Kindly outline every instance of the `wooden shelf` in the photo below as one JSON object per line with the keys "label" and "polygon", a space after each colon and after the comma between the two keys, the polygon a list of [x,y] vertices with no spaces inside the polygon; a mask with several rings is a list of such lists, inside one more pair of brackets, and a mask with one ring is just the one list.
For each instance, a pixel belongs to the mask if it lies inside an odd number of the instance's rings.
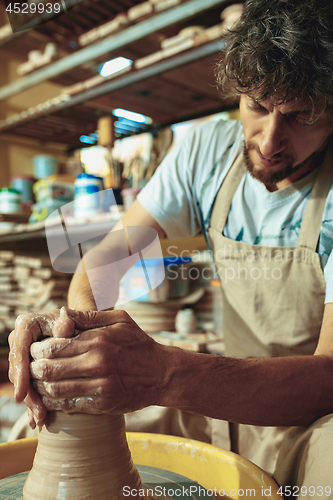
{"label": "wooden shelf", "polygon": [[[207,58],[220,52],[223,46],[223,39],[193,49],[138,71],[134,71],[104,83],[98,86],[67,98],[53,105],[45,104],[45,109],[36,109],[29,113],[25,112],[12,116],[10,120],[0,122],[0,134],[15,131],[18,135],[35,138],[46,141],[74,143],[78,144],[80,135],[95,132],[97,119],[104,114],[111,114],[114,107],[124,107],[149,116],[153,119],[153,127],[147,127],[147,131],[165,126],[163,122],[172,123],[195,117],[199,114],[209,114],[230,109],[231,103],[226,101],[222,102],[214,86],[213,74],[208,75],[214,61]],[[206,80],[207,87],[204,91],[202,83],[203,75],[207,75]],[[198,75],[197,80],[188,76],[196,74]],[[185,83],[186,78],[189,78],[189,84]]]}
{"label": "wooden shelf", "polygon": [[[29,75],[19,78],[8,84],[0,87],[0,101],[17,94],[40,83],[51,79],[66,72],[74,69],[99,57],[124,47],[153,33],[169,26],[196,16],[214,7],[226,5],[227,0],[188,0],[175,7],[153,16],[117,33],[117,36],[111,35],[98,42],[88,46],[56,61],[55,62],[35,71]],[[67,14],[59,18],[67,19]]]}
{"label": "wooden shelf", "polygon": [[[88,135],[96,130],[97,122],[101,116],[111,115],[114,108],[120,107],[149,116],[153,119],[152,131],[174,123],[230,109],[232,105],[231,101],[221,99],[216,89],[214,71],[217,55],[223,47],[222,39],[203,44],[184,51],[141,69],[135,69],[135,61],[159,49],[161,39],[176,35],[181,27],[191,24],[202,24],[208,28],[220,23],[219,13],[233,1],[227,0],[188,0],[173,8],[130,26],[113,36],[101,40],[80,50],[67,50],[67,55],[45,67],[0,88],[0,100],[16,94],[47,79],[66,86],[87,81],[97,73],[97,65],[105,60],[121,55],[134,61],[132,68],[129,72],[104,81],[98,85],[73,95],[63,94],[56,99],[40,104],[35,108],[13,116],[0,122],[0,134],[12,133],[18,136],[40,140],[44,143],[55,142],[66,144],[71,148],[82,147],[79,140],[81,135]],[[80,4],[64,16],[32,30],[45,40],[58,42],[56,28],[73,18],[86,5],[91,10],[91,1],[83,0]],[[119,6],[119,12],[124,12],[124,1],[112,0],[112,7]],[[127,8],[142,3],[138,0],[128,0]],[[8,49],[12,46],[17,47],[21,38],[7,45]],[[95,8],[104,8],[104,2],[100,1]]]}
{"label": "wooden shelf", "polygon": [[[71,235],[76,237],[80,235],[85,236],[87,233],[87,228],[89,228],[89,236],[93,238],[101,234],[105,234],[111,230],[117,222],[111,218],[106,212],[103,217],[87,219],[88,220],[79,220],[71,219],[69,224],[67,224],[67,228],[71,231]],[[46,234],[45,227],[45,221],[24,224],[17,224],[12,231],[5,233],[0,233],[0,243],[45,238]],[[56,237],[58,233],[60,237],[63,233],[63,228],[57,225],[52,231],[52,236]]]}
{"label": "wooden shelf", "polygon": [[[34,223],[27,226],[26,230],[22,229],[12,233],[4,234],[0,234],[0,243],[1,249],[13,249],[16,243],[16,248],[23,252],[27,250],[29,241],[32,245],[32,249],[40,251],[48,251],[46,240],[45,228],[43,223]],[[190,252],[207,249],[207,245],[203,234],[198,235],[190,238],[182,238],[174,240],[165,239],[161,240],[162,251],[164,256],[171,256],[175,253],[180,255],[181,253],[186,256]],[[112,228],[110,222],[115,223],[115,221],[109,221],[91,222],[89,228],[91,239],[100,234],[104,229],[105,233]],[[86,234],[86,225],[82,224],[71,228],[73,235],[77,236]],[[24,241],[24,247],[21,246]],[[61,234],[59,230],[59,235]]]}

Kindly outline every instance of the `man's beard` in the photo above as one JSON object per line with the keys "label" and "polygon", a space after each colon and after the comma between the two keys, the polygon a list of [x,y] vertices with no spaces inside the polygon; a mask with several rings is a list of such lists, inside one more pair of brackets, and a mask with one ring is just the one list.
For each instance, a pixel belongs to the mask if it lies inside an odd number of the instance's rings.
{"label": "man's beard", "polygon": [[244,151],[243,149],[244,159],[247,169],[252,177],[267,185],[274,185],[289,177],[300,169],[309,162],[320,155],[326,147],[328,143],[328,139],[324,144],[324,145],[312,154],[302,162],[294,166],[293,167],[294,158],[288,155],[277,155],[271,158],[285,163],[285,167],[278,171],[272,173],[255,169],[255,166],[250,157],[249,153],[252,149],[260,154],[259,148],[257,146],[250,143],[247,146],[244,141]]}

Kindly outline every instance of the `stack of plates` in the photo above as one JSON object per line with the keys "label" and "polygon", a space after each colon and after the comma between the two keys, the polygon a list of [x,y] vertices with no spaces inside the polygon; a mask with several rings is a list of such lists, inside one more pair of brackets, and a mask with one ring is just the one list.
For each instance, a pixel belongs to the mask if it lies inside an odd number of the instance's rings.
{"label": "stack of plates", "polygon": [[175,317],[178,311],[184,307],[184,305],[188,305],[196,303],[204,294],[204,288],[200,288],[189,295],[180,299],[172,301],[148,303],[148,302],[130,301],[115,307],[117,309],[125,310],[140,327],[147,333],[153,333],[163,331],[175,331]]}
{"label": "stack of plates", "polygon": [[178,311],[182,308],[182,304],[173,302],[167,303],[152,303],[131,301],[116,308],[125,310],[140,327],[147,333],[157,332],[162,330],[169,331],[175,331],[175,317]]}

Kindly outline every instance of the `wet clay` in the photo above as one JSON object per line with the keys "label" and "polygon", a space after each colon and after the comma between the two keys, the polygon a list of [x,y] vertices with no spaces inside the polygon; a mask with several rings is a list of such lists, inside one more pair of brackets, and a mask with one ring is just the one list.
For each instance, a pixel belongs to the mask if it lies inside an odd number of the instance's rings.
{"label": "wet clay", "polygon": [[[92,414],[88,398],[74,398],[75,408],[69,409],[71,411],[79,410],[79,413],[66,413],[62,411],[49,411],[45,423],[38,433],[38,444],[32,469],[29,474],[24,486],[23,495],[24,500],[124,500],[123,487],[129,487],[137,492],[141,487],[141,479],[133,463],[126,439],[124,415]],[[33,360],[31,364],[31,374],[33,363],[43,358],[53,358],[56,351],[60,351],[74,341],[73,334],[78,333],[74,328],[73,322],[68,318],[66,310],[62,309],[60,313],[60,318],[48,326],[54,330],[59,341],[55,346],[48,338],[32,344],[30,351]],[[39,389],[37,379],[35,389]],[[91,413],[82,413],[87,410]]]}
{"label": "wet clay", "polygon": [[52,411],[48,413],[46,423],[38,433],[38,445],[32,469],[29,474],[24,487],[23,494],[24,500],[111,500],[124,499],[123,487],[128,486],[136,490],[141,489],[141,482],[140,477],[133,463],[126,439],[124,417],[108,415],[95,415],[80,413],[67,414],[60,411]]}

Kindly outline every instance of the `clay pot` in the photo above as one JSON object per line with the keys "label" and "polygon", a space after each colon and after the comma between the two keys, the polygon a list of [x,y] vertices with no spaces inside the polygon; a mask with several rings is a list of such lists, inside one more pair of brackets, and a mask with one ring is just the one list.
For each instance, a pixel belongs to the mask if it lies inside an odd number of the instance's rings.
{"label": "clay pot", "polygon": [[50,411],[46,423],[38,434],[38,445],[32,469],[27,478],[23,492],[24,500],[89,500],[93,499],[104,500],[124,500],[123,487],[128,486],[134,489],[141,489],[141,483],[140,476],[133,463],[126,439],[124,417],[120,416],[80,414],[67,414],[60,411]]}
{"label": "clay pot", "polygon": [[232,29],[233,26],[237,23],[239,19],[242,14],[244,6],[243,4],[232,4],[225,8],[222,12],[220,16],[222,21],[222,27],[225,29]]}

